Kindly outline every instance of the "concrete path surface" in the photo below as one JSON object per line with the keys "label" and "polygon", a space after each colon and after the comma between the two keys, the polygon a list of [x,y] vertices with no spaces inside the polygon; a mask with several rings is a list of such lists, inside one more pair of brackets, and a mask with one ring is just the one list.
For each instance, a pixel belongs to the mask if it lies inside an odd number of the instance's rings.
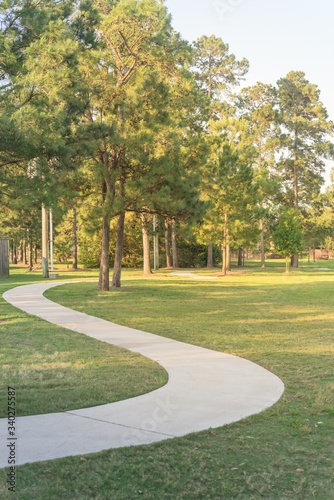
{"label": "concrete path surface", "polygon": [[[63,307],[45,298],[42,294],[48,289],[65,283],[51,282],[23,286],[7,291],[4,295],[5,300],[26,312],[37,316],[47,321],[105,342],[119,346],[141,354],[156,361],[168,371],[169,380],[165,386],[150,393],[127,400],[90,408],[57,413],[17,418],[17,465],[31,462],[101,451],[105,449],[150,443],[228,424],[262,411],[278,401],[284,390],[284,385],[279,378],[263,368],[245,359],[187,344],[122,326]],[[0,467],[7,466],[8,453],[7,442],[7,419],[0,419]],[[21,390],[17,387],[17,398]]]}

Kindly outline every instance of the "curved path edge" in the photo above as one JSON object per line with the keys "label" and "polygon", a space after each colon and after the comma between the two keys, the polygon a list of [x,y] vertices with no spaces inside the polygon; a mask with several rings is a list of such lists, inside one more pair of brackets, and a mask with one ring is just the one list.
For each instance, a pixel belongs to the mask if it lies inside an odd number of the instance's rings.
{"label": "curved path edge", "polygon": [[[168,373],[169,379],[166,385],[150,393],[126,400],[94,407],[58,413],[21,417],[17,418],[17,465],[39,461],[96,452],[112,448],[151,443],[225,425],[262,411],[276,403],[284,392],[284,384],[278,377],[262,367],[245,359],[122,326],[66,308],[47,299],[43,294],[47,289],[72,282],[35,283],[8,290],[3,296],[5,300],[17,308],[60,326],[141,354],[159,363]],[[0,468],[8,466],[8,449],[3,441],[0,451]],[[7,419],[0,419],[0,435],[4,441],[7,436]]]}

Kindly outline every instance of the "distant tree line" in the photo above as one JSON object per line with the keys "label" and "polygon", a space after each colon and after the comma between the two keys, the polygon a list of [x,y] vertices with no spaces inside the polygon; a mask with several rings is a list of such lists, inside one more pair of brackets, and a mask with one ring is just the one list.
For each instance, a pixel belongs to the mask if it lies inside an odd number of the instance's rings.
{"label": "distant tree line", "polygon": [[231,268],[231,251],[258,247],[265,267],[265,252],[273,245],[297,267],[299,252],[324,244],[334,246],[333,187],[322,195],[324,160],[334,158],[333,126],[321,101],[319,88],[307,80],[303,72],[292,71],[273,86],[260,83],[236,92],[250,65],[246,59],[238,61],[221,38],[203,36],[190,45],[172,27],[171,18],[162,2],[155,0],[84,1],[52,0],[5,0],[0,7],[0,124],[0,231],[10,236],[13,260],[21,258],[32,268],[40,243],[41,207],[52,210],[55,222],[55,244],[58,257],[77,266],[78,257],[86,266],[98,266],[100,270],[99,290],[108,290],[110,285],[109,268],[113,265],[111,287],[120,287],[122,266],[143,266],[145,275],[151,273],[151,249],[153,216],[158,224],[163,265],[167,267],[214,265],[222,262],[223,274]]}

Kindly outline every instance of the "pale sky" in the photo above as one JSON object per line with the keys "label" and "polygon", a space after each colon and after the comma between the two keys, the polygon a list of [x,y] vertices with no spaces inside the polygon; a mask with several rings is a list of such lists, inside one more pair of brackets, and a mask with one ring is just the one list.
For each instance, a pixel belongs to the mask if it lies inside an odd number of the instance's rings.
{"label": "pale sky", "polygon": [[[229,44],[230,50],[239,59],[246,57],[250,63],[250,70],[243,86],[253,85],[258,81],[275,84],[279,78],[284,77],[290,71],[304,71],[307,79],[321,89],[321,99],[327,109],[330,119],[334,121],[334,26],[334,0],[165,0],[166,5],[173,18],[173,26],[187,41],[193,41],[203,35],[221,37],[224,42]],[[327,166],[326,181],[329,182],[329,173],[334,162],[328,162]]]}

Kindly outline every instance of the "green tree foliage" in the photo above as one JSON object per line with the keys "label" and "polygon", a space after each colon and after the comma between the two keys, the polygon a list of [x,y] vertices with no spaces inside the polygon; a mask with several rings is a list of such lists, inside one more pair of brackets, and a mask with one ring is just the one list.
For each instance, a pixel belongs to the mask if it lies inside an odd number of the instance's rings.
{"label": "green tree foliage", "polygon": [[245,59],[237,61],[234,55],[229,53],[229,45],[224,43],[222,39],[213,35],[209,37],[203,35],[193,43],[195,51],[195,57],[194,62],[196,79],[203,92],[207,95],[209,99],[219,99],[223,93],[228,94],[234,86],[238,85],[248,71],[249,67],[249,62]]}
{"label": "green tree foliage", "polygon": [[258,83],[252,87],[242,89],[236,99],[237,113],[243,117],[248,123],[247,133],[254,149],[254,157],[253,162],[254,172],[261,184],[260,188],[264,197],[268,200],[272,197],[277,188],[277,183],[274,187],[274,180],[270,174],[270,170],[275,164],[275,153],[279,144],[278,138],[277,115],[276,106],[277,98],[275,89],[270,85]]}
{"label": "green tree foliage", "polygon": [[306,80],[304,72],[292,72],[277,82],[278,90],[279,119],[281,126],[281,143],[282,153],[277,166],[282,178],[284,185],[286,202],[291,206],[307,205],[314,195],[318,194],[323,183],[322,173],[324,172],[324,158],[333,158],[333,145],[328,139],[328,135],[333,133],[333,123],[329,121],[326,109],[320,100],[320,92],[317,86]]}
{"label": "green tree foliage", "polygon": [[294,208],[286,208],[278,218],[277,225],[272,237],[275,248],[277,252],[286,258],[286,272],[289,273],[289,260],[292,256],[301,252],[303,248],[303,233],[301,227],[301,219],[299,211]]}
{"label": "green tree foliage", "polygon": [[259,198],[259,226],[261,233],[261,253],[262,267],[265,267],[265,235],[268,231],[268,224],[266,223],[271,207],[277,203],[279,199],[281,190],[280,185],[279,178],[273,175],[272,170],[275,163],[275,155],[279,142],[278,138],[277,113],[276,109],[277,95],[276,90],[270,85],[258,83],[252,87],[242,89],[240,93],[236,98],[237,112],[248,121],[248,127],[247,134],[252,143],[254,150],[253,166],[254,172],[254,176],[258,184],[260,197]]}
{"label": "green tree foliage", "polygon": [[[173,212],[185,212],[196,205],[194,174],[190,179],[189,168],[183,160],[189,152],[189,143],[194,148],[189,156],[195,159],[196,150],[194,136],[189,129],[182,135],[181,130],[185,130],[185,125],[190,126],[189,118],[192,112],[187,111],[194,87],[190,73],[184,69],[190,57],[190,49],[173,30],[166,9],[159,2],[148,0],[139,3],[133,0],[127,0],[119,3],[103,2],[98,5],[100,19],[95,29],[97,42],[96,48],[82,58],[81,67],[90,96],[89,106],[84,116],[87,125],[80,128],[83,135],[93,130],[93,139],[90,143],[91,149],[91,161],[87,163],[92,173],[93,190],[96,196],[93,213],[102,219],[102,244],[99,288],[105,290],[109,289],[109,257],[110,223],[113,216],[118,218],[116,245],[112,286],[119,287],[124,234],[125,214],[132,211],[167,212],[167,204],[174,202]],[[186,203],[185,194],[190,190],[193,194]],[[192,100],[191,109],[196,110],[196,105]],[[176,118],[175,108],[179,111],[180,116]],[[174,190],[173,201],[170,194]]]}
{"label": "green tree foliage", "polygon": [[48,173],[51,159],[53,168],[68,164],[74,151],[69,146],[74,144],[71,125],[78,115],[82,113],[84,102],[80,93],[80,83],[77,68],[77,58],[80,47],[74,36],[69,19],[72,10],[69,2],[9,2],[2,2],[1,9],[2,28],[0,36],[0,46],[2,50],[1,64],[0,111],[3,132],[0,139],[0,178],[4,184],[10,183],[14,175],[21,175],[25,181],[32,160],[41,159],[38,166],[43,172]]}
{"label": "green tree foliage", "polygon": [[[194,56],[193,69],[196,81],[207,102],[207,106],[202,108],[204,112],[203,117],[204,127],[210,147],[212,157],[213,152],[212,150],[214,143],[217,147],[216,156],[218,156],[221,145],[219,140],[212,142],[210,138],[210,134],[220,135],[222,143],[225,143],[224,135],[230,133],[231,129],[231,125],[226,118],[231,116],[232,111],[230,104],[225,100],[229,100],[232,91],[243,79],[249,68],[249,62],[245,59],[237,61],[234,55],[229,53],[229,46],[216,36],[212,35],[211,37],[203,36],[193,43],[194,51]],[[208,253],[207,264],[210,268],[213,264],[212,244],[210,234],[212,228],[212,224],[208,224],[208,219],[202,227],[198,234],[202,242],[210,243],[208,246]],[[210,176],[210,169],[205,166],[202,170],[202,175],[207,178],[202,185],[202,200],[207,202],[209,198],[206,192],[205,186]]]}
{"label": "green tree foliage", "polygon": [[[237,151],[233,151],[232,146],[226,141],[217,155],[216,143],[212,145],[214,153],[208,166],[210,175],[206,176],[203,181],[206,194],[210,201],[210,207],[201,228],[202,233],[209,232],[213,242],[217,244],[222,243],[223,251],[223,272],[226,273],[226,247],[231,246],[239,247],[239,240],[244,239],[246,230],[251,234],[256,234],[255,224],[257,220],[257,198],[258,188],[253,179],[253,171],[251,165],[242,161]],[[212,137],[213,144],[216,139]]]}
{"label": "green tree foliage", "polygon": [[221,38],[202,36],[191,46],[175,32],[163,2],[156,0],[101,0],[97,3],[90,0],[2,0],[0,7],[0,195],[2,232],[10,233],[18,246],[22,240],[37,242],[41,203],[53,209],[60,253],[69,259],[72,245],[71,223],[73,207],[79,210],[80,247],[86,263],[100,261],[100,290],[109,289],[109,261],[114,261],[113,286],[120,286],[122,258],[126,266],[141,263],[141,213],[151,222],[152,215],[175,221],[181,236],[181,262],[203,262],[189,254],[204,252],[200,244],[222,243],[225,257],[229,247],[256,246],[260,229],[263,237],[276,211],[285,207],[299,207],[303,216],[304,241],[308,247],[330,243],[333,227],[331,191],[321,203],[316,201],[323,181],[324,159],[333,157],[333,146],[330,140],[333,126],[320,99],[319,89],[308,82],[303,72],[292,72],[277,82],[277,88],[259,83],[241,91],[237,99],[232,93],[248,71],[248,60],[238,61]]}
{"label": "green tree foliage", "polygon": [[330,199],[327,194],[321,194],[312,200],[309,207],[302,212],[302,226],[304,237],[304,244],[308,251],[314,250],[317,248],[322,248],[325,244],[326,235],[328,237],[330,230],[330,212],[329,208],[330,204]]}
{"label": "green tree foliage", "polygon": [[[0,117],[3,132],[0,136],[0,205],[14,211],[21,227],[25,227],[29,231],[30,255],[33,233],[40,225],[40,219],[33,218],[33,214],[39,213],[42,202],[47,208],[57,205],[62,184],[60,180],[66,170],[73,169],[75,164],[73,160],[78,150],[78,143],[74,133],[74,127],[85,108],[86,98],[78,69],[78,56],[82,48],[80,42],[76,38],[72,24],[72,15],[77,6],[67,1],[28,1],[15,2],[7,1],[1,3],[0,11],[1,23],[0,46],[1,50]],[[30,209],[31,222],[22,214],[27,214]]]}
{"label": "green tree foliage", "polygon": [[[281,126],[281,133],[280,137],[281,147],[280,159],[277,164],[277,169],[281,176],[284,190],[283,197],[284,202],[290,206],[299,207],[307,207],[311,200],[319,194],[321,186],[324,181],[322,175],[324,171],[324,158],[333,157],[333,145],[329,140],[329,134],[333,134],[333,123],[329,121],[326,109],[320,100],[320,92],[317,86],[306,80],[304,72],[292,72],[277,82],[278,92],[279,119]],[[292,260],[292,265],[298,268],[298,255],[293,255]]]}

